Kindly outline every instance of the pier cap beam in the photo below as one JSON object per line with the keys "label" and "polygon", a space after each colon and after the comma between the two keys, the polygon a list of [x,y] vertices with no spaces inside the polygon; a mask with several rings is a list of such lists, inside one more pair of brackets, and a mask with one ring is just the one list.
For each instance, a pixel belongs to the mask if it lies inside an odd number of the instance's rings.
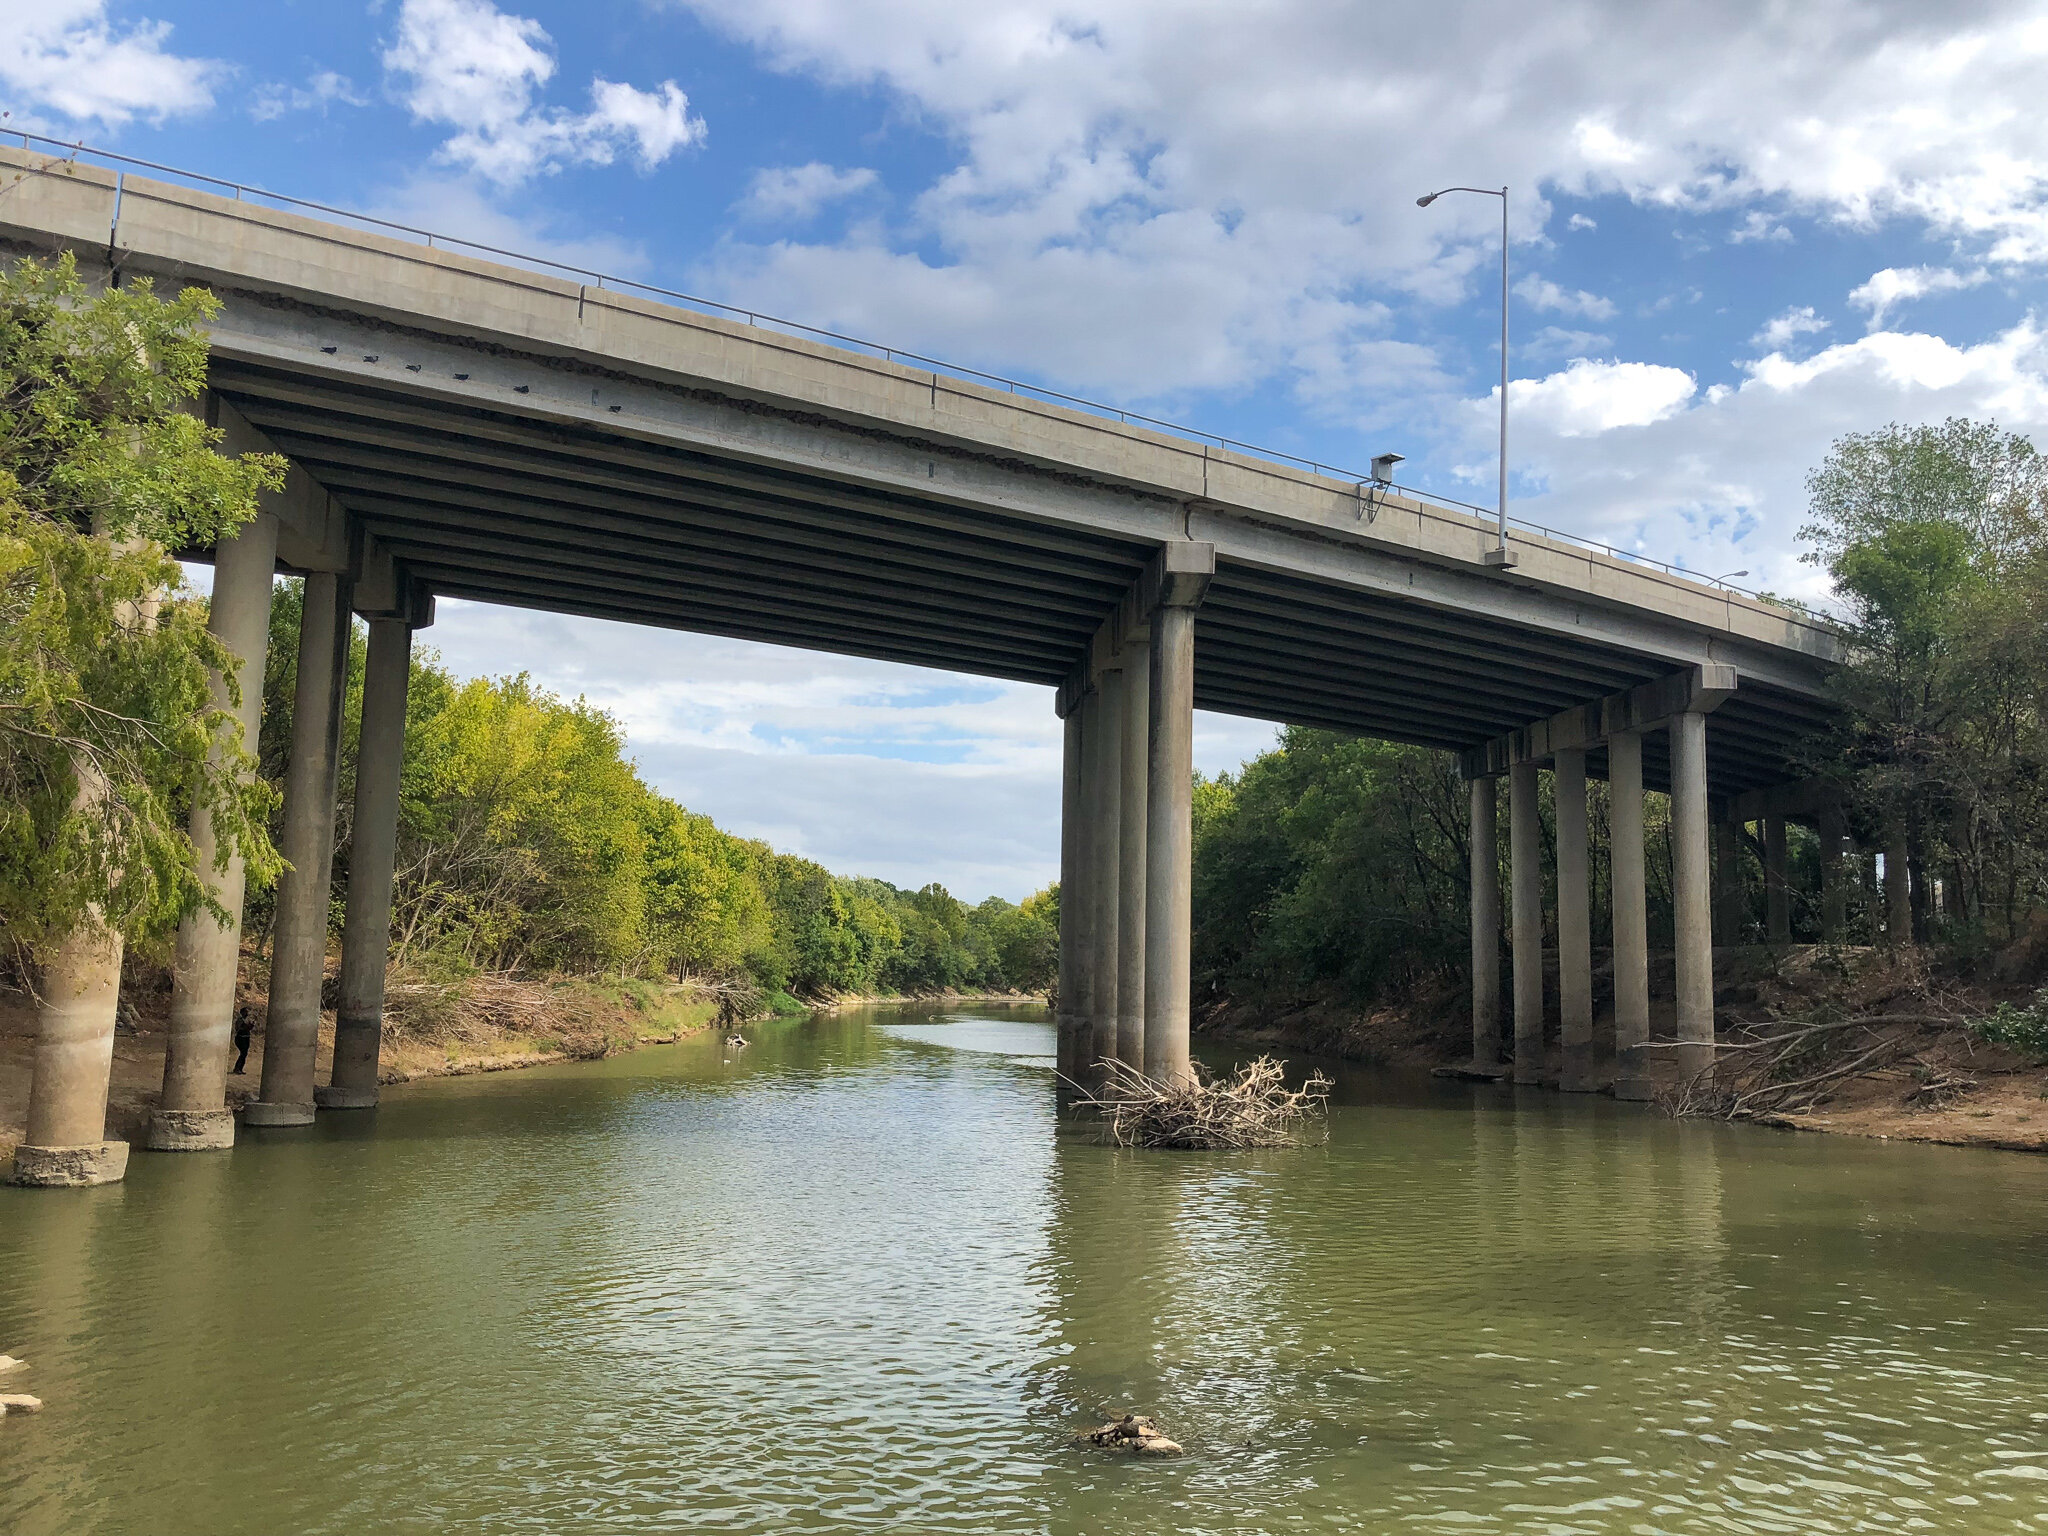
{"label": "pier cap beam", "polygon": [[1584,750],[1623,732],[1640,732],[1667,723],[1674,715],[1710,713],[1737,690],[1736,667],[1711,662],[1687,669],[1594,702],[1570,708],[1459,754],[1460,773],[1467,779],[1502,776],[1519,764],[1548,762],[1560,751]]}

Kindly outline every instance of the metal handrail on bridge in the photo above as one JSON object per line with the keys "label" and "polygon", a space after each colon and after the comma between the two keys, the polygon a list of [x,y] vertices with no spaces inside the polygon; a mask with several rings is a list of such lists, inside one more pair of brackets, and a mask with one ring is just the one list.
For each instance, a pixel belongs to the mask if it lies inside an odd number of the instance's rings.
{"label": "metal handrail on bridge", "polygon": [[[880,355],[887,362],[912,362],[956,376],[1109,416],[1126,425],[1137,424],[1271,461],[1300,466],[1315,474],[1398,491],[1417,500],[1455,507],[1491,519],[1495,509],[1388,481],[1377,481],[1356,471],[978,369],[785,318],[551,258],[514,251],[210,175],[17,129],[25,151],[38,142],[69,153],[74,161],[79,154],[230,190],[236,200],[253,197],[420,239],[431,249],[458,248],[592,280],[595,287],[643,292],[707,311],[742,317],[749,325],[773,327]],[[1759,592],[1655,558],[1510,515],[1511,527],[1653,568],[1671,576],[1756,599]]]}

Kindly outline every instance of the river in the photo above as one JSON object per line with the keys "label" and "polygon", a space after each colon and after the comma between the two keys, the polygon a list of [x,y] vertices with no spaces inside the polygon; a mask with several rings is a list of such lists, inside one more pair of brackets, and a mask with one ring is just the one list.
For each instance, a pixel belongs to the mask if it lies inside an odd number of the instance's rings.
{"label": "river", "polygon": [[[1116,1152],[1054,1114],[1051,1028],[1037,1009],[891,1008],[763,1026],[739,1053],[711,1037],[592,1063],[393,1087],[380,1111],[244,1141],[230,1156],[136,1156],[126,1184],[81,1193],[0,1189],[0,1349],[29,1359],[3,1386],[45,1397],[46,1412],[0,1420],[0,1530],[12,1535],[594,1531],[1123,1533],[2048,1531],[2048,1159],[1670,1122],[1607,1101],[1345,1071],[1326,1146],[1238,1155]],[[1068,1447],[1069,1433],[1126,1405],[1153,1412],[1189,1453],[1139,1465]]]}

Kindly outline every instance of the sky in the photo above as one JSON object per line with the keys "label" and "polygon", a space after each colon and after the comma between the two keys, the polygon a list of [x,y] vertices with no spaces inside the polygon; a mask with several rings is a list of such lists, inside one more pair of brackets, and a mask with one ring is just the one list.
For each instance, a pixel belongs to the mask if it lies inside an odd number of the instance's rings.
{"label": "sky", "polygon": [[[1509,188],[1511,500],[1517,516],[1758,589],[1823,598],[1799,545],[1804,479],[1840,434],[1964,414],[2048,439],[2048,0],[1548,0],[1228,0],[206,0],[0,0],[0,109],[19,127],[827,326],[1342,466],[1398,451],[1403,482],[1439,496],[1491,503],[1499,390],[1500,199],[1459,193],[1419,209],[1417,196],[1451,184]],[[460,674],[521,672],[614,711],[649,782],[730,828],[848,872],[1016,900],[1056,874],[1059,734],[1048,690],[790,650],[445,602],[428,640]],[[1200,716],[1197,766],[1224,771],[1272,743],[1271,725]]]}

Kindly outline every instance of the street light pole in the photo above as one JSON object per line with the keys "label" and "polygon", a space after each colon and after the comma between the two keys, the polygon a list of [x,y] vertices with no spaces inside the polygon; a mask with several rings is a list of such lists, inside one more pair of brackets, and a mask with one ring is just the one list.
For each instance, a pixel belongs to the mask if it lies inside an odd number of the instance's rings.
{"label": "street light pole", "polygon": [[1497,566],[1511,566],[1518,562],[1507,546],[1508,524],[1509,255],[1508,242],[1508,188],[1504,186],[1498,190],[1459,186],[1445,189],[1417,198],[1417,206],[1426,207],[1438,198],[1450,192],[1462,192],[1499,197],[1502,209],[1500,386],[1497,514],[1497,546],[1485,555],[1486,564]]}

